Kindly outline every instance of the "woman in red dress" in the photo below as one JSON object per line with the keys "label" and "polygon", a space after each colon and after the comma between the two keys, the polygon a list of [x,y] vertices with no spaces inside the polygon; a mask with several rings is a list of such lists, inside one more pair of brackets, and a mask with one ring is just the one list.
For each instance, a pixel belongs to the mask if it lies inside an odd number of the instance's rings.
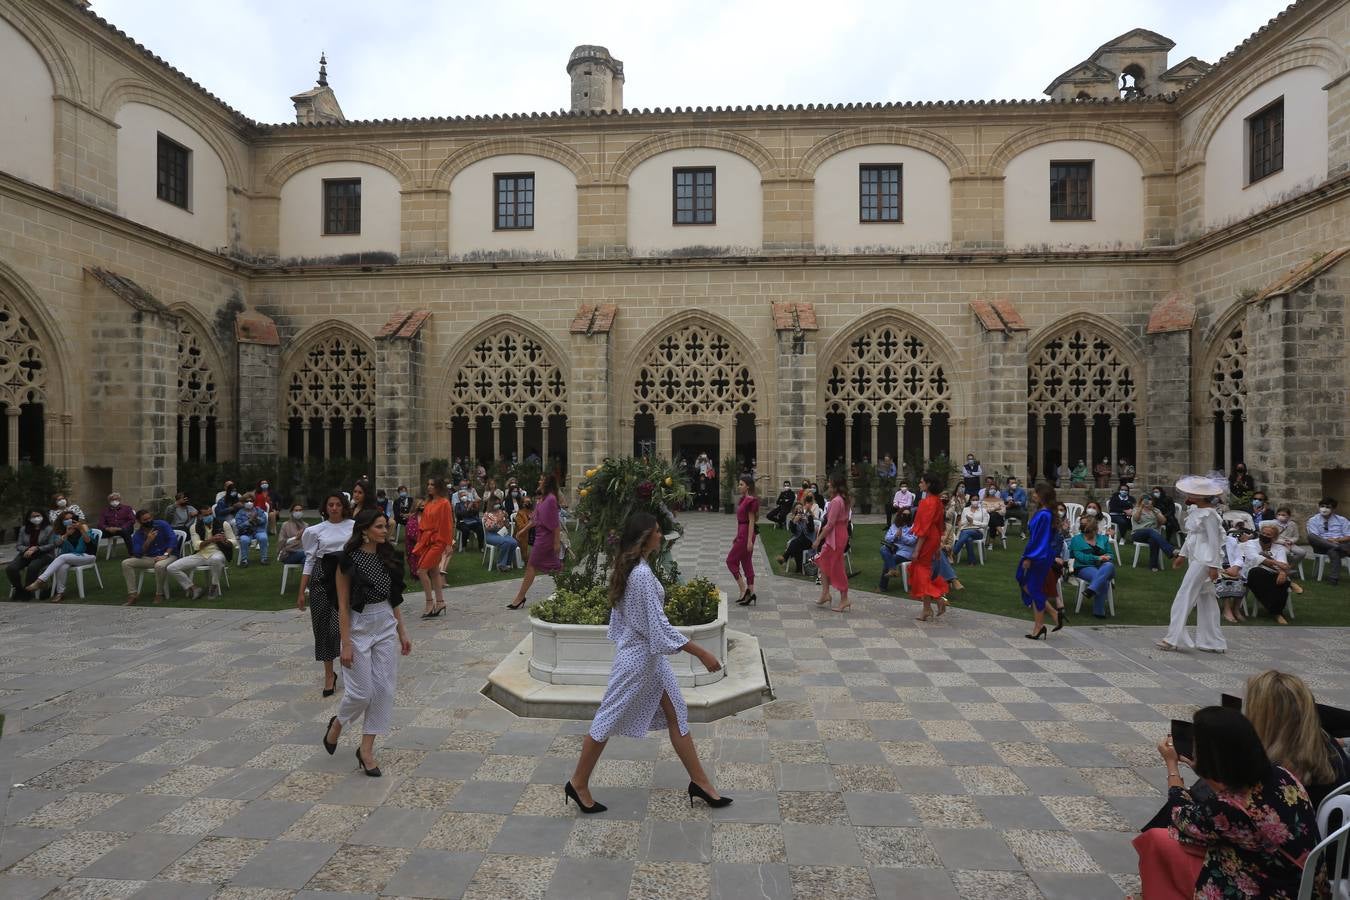
{"label": "woman in red dress", "polygon": [[454,512],[446,496],[447,487],[444,477],[428,480],[428,493],[430,498],[419,521],[420,531],[412,554],[418,567],[416,573],[423,587],[427,606],[421,618],[433,618],[443,613],[446,608],[443,597],[444,577],[441,568],[441,559],[453,553],[455,530]]}
{"label": "woman in red dress", "polygon": [[848,528],[850,516],[850,498],[845,477],[841,475],[832,475],[829,480],[828,487],[831,497],[826,507],[824,525],[820,528],[813,548],[816,552],[814,560],[821,577],[822,591],[817,606],[825,606],[831,603],[830,591],[832,586],[840,592],[840,606],[831,607],[831,611],[844,612],[852,606],[848,596],[848,583],[844,560],[844,554],[848,545]]}
{"label": "woman in red dress", "polygon": [[930,471],[920,479],[923,498],[918,505],[914,520],[913,533],[917,538],[910,570],[910,591],[912,598],[923,602],[923,612],[917,621],[928,621],[934,618],[932,604],[935,599],[939,607],[936,615],[940,617],[946,611],[948,604],[946,597],[947,583],[945,579],[934,574],[934,558],[940,550],[945,524],[943,506],[939,496],[944,487],[939,477]]}

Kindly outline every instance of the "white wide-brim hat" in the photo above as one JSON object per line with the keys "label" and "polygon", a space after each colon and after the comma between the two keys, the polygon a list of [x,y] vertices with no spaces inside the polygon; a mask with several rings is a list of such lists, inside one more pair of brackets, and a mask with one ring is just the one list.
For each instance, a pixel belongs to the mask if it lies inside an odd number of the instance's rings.
{"label": "white wide-brim hat", "polygon": [[1219,496],[1225,492],[1227,486],[1214,479],[1199,475],[1189,475],[1181,478],[1176,482],[1176,489],[1179,493],[1192,496],[1204,497]]}

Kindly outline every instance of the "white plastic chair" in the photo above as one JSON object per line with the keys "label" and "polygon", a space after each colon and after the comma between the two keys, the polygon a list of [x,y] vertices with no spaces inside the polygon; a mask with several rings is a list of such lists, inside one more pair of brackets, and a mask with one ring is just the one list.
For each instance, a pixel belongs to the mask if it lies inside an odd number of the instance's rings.
{"label": "white plastic chair", "polygon": [[111,556],[111,552],[115,543],[120,541],[126,546],[125,539],[117,535],[109,535],[104,542],[104,560],[110,560]]}
{"label": "white plastic chair", "polygon": [[1066,516],[1070,527],[1071,533],[1077,533],[1079,521],[1085,509],[1085,505],[1074,502],[1065,502]]}
{"label": "white plastic chair", "polygon": [[284,596],[286,593],[289,571],[293,570],[299,572],[303,572],[303,564],[291,564],[282,564],[282,573],[280,589],[280,594]]}
{"label": "white plastic chair", "polygon": [[[492,569],[496,563],[497,546],[490,544],[485,544],[483,552],[484,568],[488,570]],[[517,545],[516,552],[516,565],[520,568],[524,568],[524,560],[522,550]]]}
{"label": "white plastic chair", "polygon": [[[1331,896],[1340,900],[1350,899],[1350,879],[1339,877],[1350,849],[1350,822],[1346,822],[1317,844],[1305,859],[1298,895],[1299,900],[1312,900],[1317,876],[1324,864],[1330,880]],[[1325,821],[1319,812],[1319,828]]]}
{"label": "white plastic chair", "polygon": [[[98,567],[96,558],[97,548],[95,548],[95,561],[70,568],[70,572],[74,573],[76,579],[78,595],[82,601],[86,596],[84,580],[84,571],[92,569],[100,589],[104,589],[100,571]],[[90,528],[88,534],[96,543],[102,539],[102,530],[95,528]],[[54,591],[49,584],[49,596],[54,596]]]}
{"label": "white plastic chair", "polygon": [[[1323,578],[1325,568],[1329,563],[1329,556],[1318,553],[1314,555],[1317,565],[1315,581],[1321,581]],[[1350,572],[1350,556],[1343,556],[1341,560],[1342,566],[1348,572]]]}
{"label": "white plastic chair", "polygon": [[909,593],[909,569],[911,565],[911,561],[904,561],[901,565],[900,569],[903,588],[905,593]]}

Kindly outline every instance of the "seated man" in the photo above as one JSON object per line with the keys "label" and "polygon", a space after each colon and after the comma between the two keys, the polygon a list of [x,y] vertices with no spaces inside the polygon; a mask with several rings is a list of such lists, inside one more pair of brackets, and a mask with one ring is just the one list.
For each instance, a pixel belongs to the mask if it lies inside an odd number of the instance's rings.
{"label": "seated man", "polygon": [[482,517],[482,534],[488,545],[496,548],[497,571],[504,572],[514,567],[516,563],[516,554],[520,546],[519,542],[511,535],[511,530],[508,526],[508,519],[499,502],[489,500],[489,510]]}
{"label": "seated man", "polygon": [[1274,616],[1278,624],[1288,624],[1283,614],[1287,605],[1291,589],[1301,592],[1301,588],[1290,579],[1291,571],[1284,549],[1277,541],[1280,530],[1278,523],[1264,522],[1259,526],[1257,538],[1242,545],[1242,568],[1247,587],[1270,615]]}
{"label": "seated man", "polygon": [[161,519],[155,519],[149,510],[143,510],[138,515],[138,527],[132,534],[128,543],[128,556],[121,564],[127,591],[127,598],[124,605],[133,605],[139,598],[137,587],[139,570],[153,569],[156,587],[154,603],[162,603],[168,566],[173,561],[177,543],[177,536],[169,523]]}
{"label": "seated man", "polygon": [[786,520],[795,503],[796,496],[791,487],[790,481],[784,479],[781,491],[777,498],[775,508],[768,513],[765,517],[779,526],[785,526]]}
{"label": "seated man", "polygon": [[880,549],[883,564],[879,584],[879,590],[884,592],[888,589],[889,579],[900,574],[901,566],[912,559],[917,539],[912,530],[913,513],[911,509],[906,509],[899,512],[883,537]]}
{"label": "seated man", "polygon": [[163,518],[176,530],[187,530],[198,514],[198,510],[190,504],[187,493],[180,492],[176,495],[175,503],[166,509]]}
{"label": "seated man", "polygon": [[119,538],[125,542],[136,527],[136,514],[130,507],[123,504],[121,494],[113,491],[108,497],[108,505],[100,513],[97,526],[102,532],[104,541],[114,537]]}
{"label": "seated man", "polygon": [[1129,533],[1131,526],[1131,517],[1137,504],[1135,499],[1131,495],[1129,489],[1129,481],[1120,480],[1118,492],[1109,499],[1107,509],[1108,514],[1112,521],[1116,525],[1117,533],[1123,535]]}
{"label": "seated man", "polygon": [[192,585],[192,573],[199,568],[210,568],[210,596],[219,596],[221,587],[221,576],[230,557],[234,551],[234,534],[232,524],[228,519],[222,521],[214,516],[214,510],[209,510],[196,519],[188,529],[188,544],[183,551],[183,556],[168,566],[168,573],[192,600],[198,600],[206,593],[205,589]]}
{"label": "seated man", "polygon": [[256,507],[251,496],[245,497],[242,507],[234,516],[234,527],[240,547],[240,555],[239,568],[246,568],[249,564],[249,553],[252,542],[257,542],[260,552],[260,562],[264,565],[269,564],[268,551],[268,518],[265,512]]}
{"label": "seated man", "polygon": [[897,512],[908,509],[912,512],[916,505],[916,498],[914,494],[910,489],[907,481],[902,480],[898,483],[897,490],[892,499],[892,506]]}
{"label": "seated man", "polygon": [[1307,546],[1298,545],[1299,531],[1297,524],[1292,518],[1291,507],[1283,506],[1276,511],[1275,521],[1281,526],[1281,531],[1276,540],[1280,545],[1284,547],[1290,563],[1296,568],[1310,554]]}
{"label": "seated man", "polygon": [[1131,512],[1129,536],[1132,542],[1138,544],[1147,544],[1149,548],[1150,571],[1161,571],[1160,554],[1171,560],[1176,554],[1176,549],[1167,539],[1164,533],[1168,519],[1163,512],[1152,505],[1152,498],[1144,497]]}
{"label": "seated man", "polygon": [[1327,581],[1334,586],[1339,584],[1343,558],[1350,555],[1350,520],[1336,513],[1337,502],[1335,498],[1328,496],[1321,500],[1317,514],[1310,518],[1307,523],[1308,541],[1314,552],[1328,556],[1329,571]]}
{"label": "seated man", "polygon": [[1028,496],[1026,491],[1014,477],[1009,477],[1002,495],[1005,507],[1004,515],[1005,519],[1016,519],[1023,523],[1027,522],[1026,507]]}
{"label": "seated man", "polygon": [[889,454],[884,454],[881,461],[877,467],[877,476],[883,478],[893,478],[897,476],[897,466]]}
{"label": "seated man", "polygon": [[1069,553],[1075,564],[1075,575],[1086,584],[1085,594],[1093,604],[1093,616],[1100,619],[1106,617],[1105,597],[1115,574],[1115,567],[1111,560],[1110,549],[1107,537],[1099,532],[1099,522],[1098,517],[1084,514],[1080,519],[1079,533],[1074,535],[1069,544]]}
{"label": "seated man", "polygon": [[478,501],[474,500],[468,490],[461,488],[453,508],[457,530],[462,532],[464,545],[467,550],[471,538],[476,539],[480,552],[485,544],[481,518],[479,512],[480,506]]}
{"label": "seated man", "polygon": [[989,517],[977,495],[972,494],[966,507],[962,510],[958,526],[958,534],[952,549],[953,561],[960,556],[963,548],[965,549],[967,565],[976,565],[975,542],[982,540],[989,526]]}
{"label": "seated man", "polygon": [[218,495],[215,507],[215,514],[218,519],[232,519],[242,507],[242,498],[233,480],[227,480],[224,484],[222,492]]}

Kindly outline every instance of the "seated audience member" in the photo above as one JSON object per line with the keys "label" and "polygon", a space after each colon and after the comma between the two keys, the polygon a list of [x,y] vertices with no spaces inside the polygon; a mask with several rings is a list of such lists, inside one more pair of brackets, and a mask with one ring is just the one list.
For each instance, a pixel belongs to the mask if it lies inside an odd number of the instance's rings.
{"label": "seated audience member", "polygon": [[981,491],[981,504],[988,517],[988,535],[991,541],[1002,537],[1005,520],[1006,506],[999,490],[991,485]]}
{"label": "seated audience member", "polygon": [[1350,754],[1339,742],[1324,731],[1311,691],[1298,676],[1272,670],[1248,678],[1242,712],[1252,723],[1271,760],[1291,773],[1303,784],[1315,810],[1331,791],[1350,781]]}
{"label": "seated audience member", "polygon": [[1275,520],[1279,525],[1281,530],[1276,540],[1285,550],[1289,561],[1295,568],[1309,556],[1309,547],[1297,544],[1300,535],[1298,526],[1293,519],[1291,507],[1281,506],[1276,512]]}
{"label": "seated audience member", "polygon": [[1106,618],[1106,594],[1115,575],[1115,567],[1112,561],[1108,539],[1105,535],[1099,533],[1100,521],[1097,517],[1086,513],[1080,518],[1079,532],[1070,539],[1069,552],[1075,566],[1074,574],[1086,584],[1085,595],[1093,604],[1093,616],[1100,619]]}
{"label": "seated audience member", "polygon": [[1136,467],[1122,458],[1118,464],[1118,478],[1123,481],[1132,483],[1136,475]]}
{"label": "seated audience member", "polygon": [[964,547],[966,557],[966,564],[971,566],[976,565],[975,542],[982,540],[989,526],[989,516],[978,497],[972,494],[966,508],[962,512],[957,526],[958,534],[952,549],[953,560],[958,559]]}
{"label": "seated audience member", "polygon": [[155,581],[155,593],[153,603],[162,603],[169,564],[174,560],[178,538],[168,522],[161,519],[155,519],[150,510],[142,510],[138,515],[138,526],[128,542],[128,557],[122,561],[121,566],[128,595],[123,605],[133,605],[139,598],[137,584],[140,570],[153,569]]}
{"label": "seated audience member", "polygon": [[1138,544],[1147,544],[1149,548],[1149,563],[1151,571],[1159,571],[1162,567],[1160,555],[1170,560],[1176,555],[1176,548],[1165,538],[1166,517],[1161,511],[1153,506],[1151,497],[1146,497],[1139,501],[1131,513],[1129,535],[1132,542]]}
{"label": "seated audience member", "polygon": [[1229,488],[1232,495],[1250,495],[1256,492],[1256,488],[1253,477],[1249,473],[1244,463],[1238,462],[1229,478]]}
{"label": "seated audience member", "polygon": [[796,501],[796,496],[791,487],[790,481],[784,480],[781,490],[776,501],[775,508],[768,513],[766,518],[780,526],[785,526],[786,520]]}
{"label": "seated audience member", "polygon": [[1005,519],[1015,518],[1021,521],[1026,522],[1027,491],[1021,486],[1016,478],[1010,477],[1002,494],[1005,506]]}
{"label": "seated audience member", "polygon": [[819,488],[818,483],[813,481],[810,486],[810,490],[815,506],[822,510],[822,516],[825,505],[825,496]]}
{"label": "seated audience member", "polygon": [[532,546],[534,537],[533,514],[534,499],[527,495],[522,498],[521,503],[514,516],[511,527],[513,536],[521,548]]}
{"label": "seated audience member", "polygon": [[63,537],[57,534],[42,511],[35,509],[29,511],[18,533],[14,556],[6,565],[6,575],[13,589],[13,599],[26,602],[33,599],[27,587],[52,560]]}
{"label": "seated audience member", "polygon": [[813,496],[808,493],[803,503],[795,505],[787,520],[787,526],[791,536],[782,555],[775,561],[789,569],[792,562],[796,563],[799,571],[803,571],[803,553],[812,547],[820,523],[821,515],[819,508],[815,504]]}
{"label": "seated audience member", "polygon": [[518,542],[512,535],[505,512],[502,510],[500,501],[488,499],[488,510],[482,517],[483,536],[488,545],[496,547],[496,561],[498,571],[506,572],[516,566],[516,553],[520,546]]}
{"label": "seated audience member", "polygon": [[1092,515],[1098,521],[1099,531],[1104,534],[1114,530],[1114,526],[1107,516],[1103,513],[1100,504],[1094,500],[1088,502],[1085,506],[1083,515]]}
{"label": "seated audience member", "polygon": [[376,489],[376,506],[385,516],[387,520],[393,520],[393,502],[384,489]]}
{"label": "seated audience member", "polygon": [[1082,487],[1086,484],[1090,474],[1089,468],[1084,460],[1080,459],[1070,472],[1070,482],[1073,487]]}
{"label": "seated audience member", "polygon": [[1107,511],[1108,515],[1116,526],[1118,534],[1127,534],[1131,528],[1131,517],[1137,504],[1135,498],[1130,494],[1128,482],[1122,480],[1119,484],[1119,490],[1108,500]]}
{"label": "seated audience member", "polygon": [[76,504],[71,504],[63,493],[57,493],[52,496],[52,507],[48,512],[48,521],[55,525],[59,516],[64,512],[68,510],[73,513],[77,521],[84,522],[86,517],[81,508]]}
{"label": "seated audience member", "polygon": [[104,541],[115,536],[125,541],[136,526],[136,513],[128,506],[123,504],[121,493],[114,492],[108,496],[108,504],[100,513],[97,526],[102,533]]}
{"label": "seated audience member", "polygon": [[1307,524],[1308,542],[1314,552],[1328,557],[1328,568],[1327,581],[1333,586],[1338,585],[1342,568],[1342,559],[1350,555],[1350,520],[1336,513],[1337,502],[1335,498],[1328,496],[1320,501],[1318,513],[1309,519]]}
{"label": "seated audience member", "polygon": [[215,506],[215,514],[218,520],[228,518],[232,520],[243,504],[242,498],[233,480],[227,480],[224,484],[221,492],[218,496]]}
{"label": "seated audience member", "polygon": [[1165,516],[1165,524],[1160,530],[1169,542],[1176,543],[1176,536],[1180,531],[1180,526],[1176,517],[1175,502],[1161,485],[1157,485],[1152,488],[1149,498],[1154,509]]}
{"label": "seated audience member", "polygon": [[270,492],[270,482],[266,479],[262,479],[257,484],[253,494],[253,499],[256,507],[264,513],[268,519],[269,531],[276,530],[279,518],[279,512],[277,506],[277,500]]}
{"label": "seated audience member", "polygon": [[1247,592],[1247,588],[1241,563],[1243,558],[1242,543],[1251,537],[1253,533],[1251,529],[1241,525],[1226,536],[1222,549],[1221,567],[1215,585],[1216,595],[1220,603],[1225,621],[1235,624],[1245,621],[1246,617],[1241,608],[1241,603]]}
{"label": "seated audience member", "polygon": [[896,464],[889,454],[884,454],[881,461],[878,465],[877,470],[878,477],[887,478],[892,478],[897,477],[898,470]]}
{"label": "seated audience member", "polygon": [[889,578],[899,576],[902,564],[912,560],[917,538],[912,532],[913,510],[908,508],[899,512],[883,537],[880,548],[880,553],[882,560],[882,570],[879,583],[879,591],[888,591]]}
{"label": "seated audience member", "polygon": [[[1179,769],[1181,761],[1169,735],[1157,747],[1168,771],[1168,801],[1164,811],[1170,818],[1170,827],[1147,829],[1133,840],[1139,855],[1144,898],[1203,897],[1293,898],[1298,896],[1303,860],[1320,839],[1310,797],[1294,775],[1270,759],[1252,722],[1237,710],[1216,706],[1201,709],[1194,715],[1194,761],[1185,760],[1210,789],[1201,796],[1186,788]],[[1324,872],[1320,872],[1315,897],[1330,897]]]}
{"label": "seated audience member", "polygon": [[898,488],[892,499],[892,506],[895,511],[910,509],[912,512],[916,505],[916,498],[906,481],[902,480],[898,483]]}
{"label": "seated audience member", "polygon": [[484,508],[493,501],[500,503],[504,501],[505,497],[505,492],[498,488],[494,478],[488,477],[484,490],[479,500],[484,504]]}
{"label": "seated audience member", "polygon": [[1252,496],[1250,507],[1252,517],[1255,524],[1259,524],[1264,521],[1273,521],[1276,517],[1276,513],[1270,506],[1267,496],[1263,491],[1257,490]]}
{"label": "seated audience member", "polygon": [[[209,568],[210,597],[220,596],[221,576],[230,557],[234,551],[234,533],[232,524],[228,519],[222,520],[216,517],[213,510],[209,510],[196,519],[187,530],[188,542],[181,557],[168,565],[168,574],[192,600],[198,600],[207,593],[205,589],[193,586],[191,574],[200,568]],[[302,563],[305,556],[301,552],[299,559]]]}
{"label": "seated audience member", "polygon": [[294,504],[291,508],[287,521],[282,525],[279,536],[281,543],[276,557],[281,564],[302,565],[305,561],[305,553],[302,547],[302,537],[307,525],[303,517],[303,507],[299,504]]}
{"label": "seated audience member", "polygon": [[46,585],[51,584],[53,592],[50,602],[57,603],[62,602],[69,572],[72,567],[87,565],[96,561],[95,553],[97,548],[89,533],[88,527],[77,518],[73,510],[66,508],[58,515],[52,530],[59,540],[52,559],[41,573],[25,589],[30,594],[39,594]]}
{"label": "seated audience member", "polygon": [[1096,488],[1104,488],[1108,486],[1112,473],[1112,469],[1108,459],[1104,457],[1093,469],[1094,480]]}
{"label": "seated audience member", "polygon": [[469,546],[470,539],[476,540],[480,551],[485,544],[480,511],[480,502],[474,499],[468,491],[461,489],[457,496],[453,509],[457,529],[463,536],[463,543],[466,550]]}
{"label": "seated audience member", "polygon": [[175,502],[165,510],[164,519],[176,530],[186,530],[198,515],[198,510],[189,503],[188,494],[180,492],[176,495]]}
{"label": "seated audience member", "polygon": [[1274,616],[1278,624],[1288,624],[1283,615],[1291,589],[1302,591],[1290,578],[1291,570],[1284,548],[1276,541],[1280,528],[1276,522],[1264,522],[1258,527],[1256,539],[1242,544],[1242,570],[1247,587],[1270,615]]}
{"label": "seated audience member", "polygon": [[257,507],[251,495],[245,495],[243,505],[233,518],[234,527],[240,550],[239,555],[239,568],[246,568],[249,564],[249,556],[251,545],[256,542],[260,552],[260,564],[269,565],[268,550],[268,519],[266,514]]}
{"label": "seated audience member", "polygon": [[413,500],[406,485],[399,485],[393,503],[392,513],[395,524],[404,527],[405,532],[408,517],[413,507]]}
{"label": "seated audience member", "polygon": [[1069,559],[1069,553],[1068,546],[1073,534],[1073,525],[1068,519],[1066,503],[1060,502],[1056,506],[1052,525],[1056,541],[1057,552],[1056,557],[1064,563]]}

